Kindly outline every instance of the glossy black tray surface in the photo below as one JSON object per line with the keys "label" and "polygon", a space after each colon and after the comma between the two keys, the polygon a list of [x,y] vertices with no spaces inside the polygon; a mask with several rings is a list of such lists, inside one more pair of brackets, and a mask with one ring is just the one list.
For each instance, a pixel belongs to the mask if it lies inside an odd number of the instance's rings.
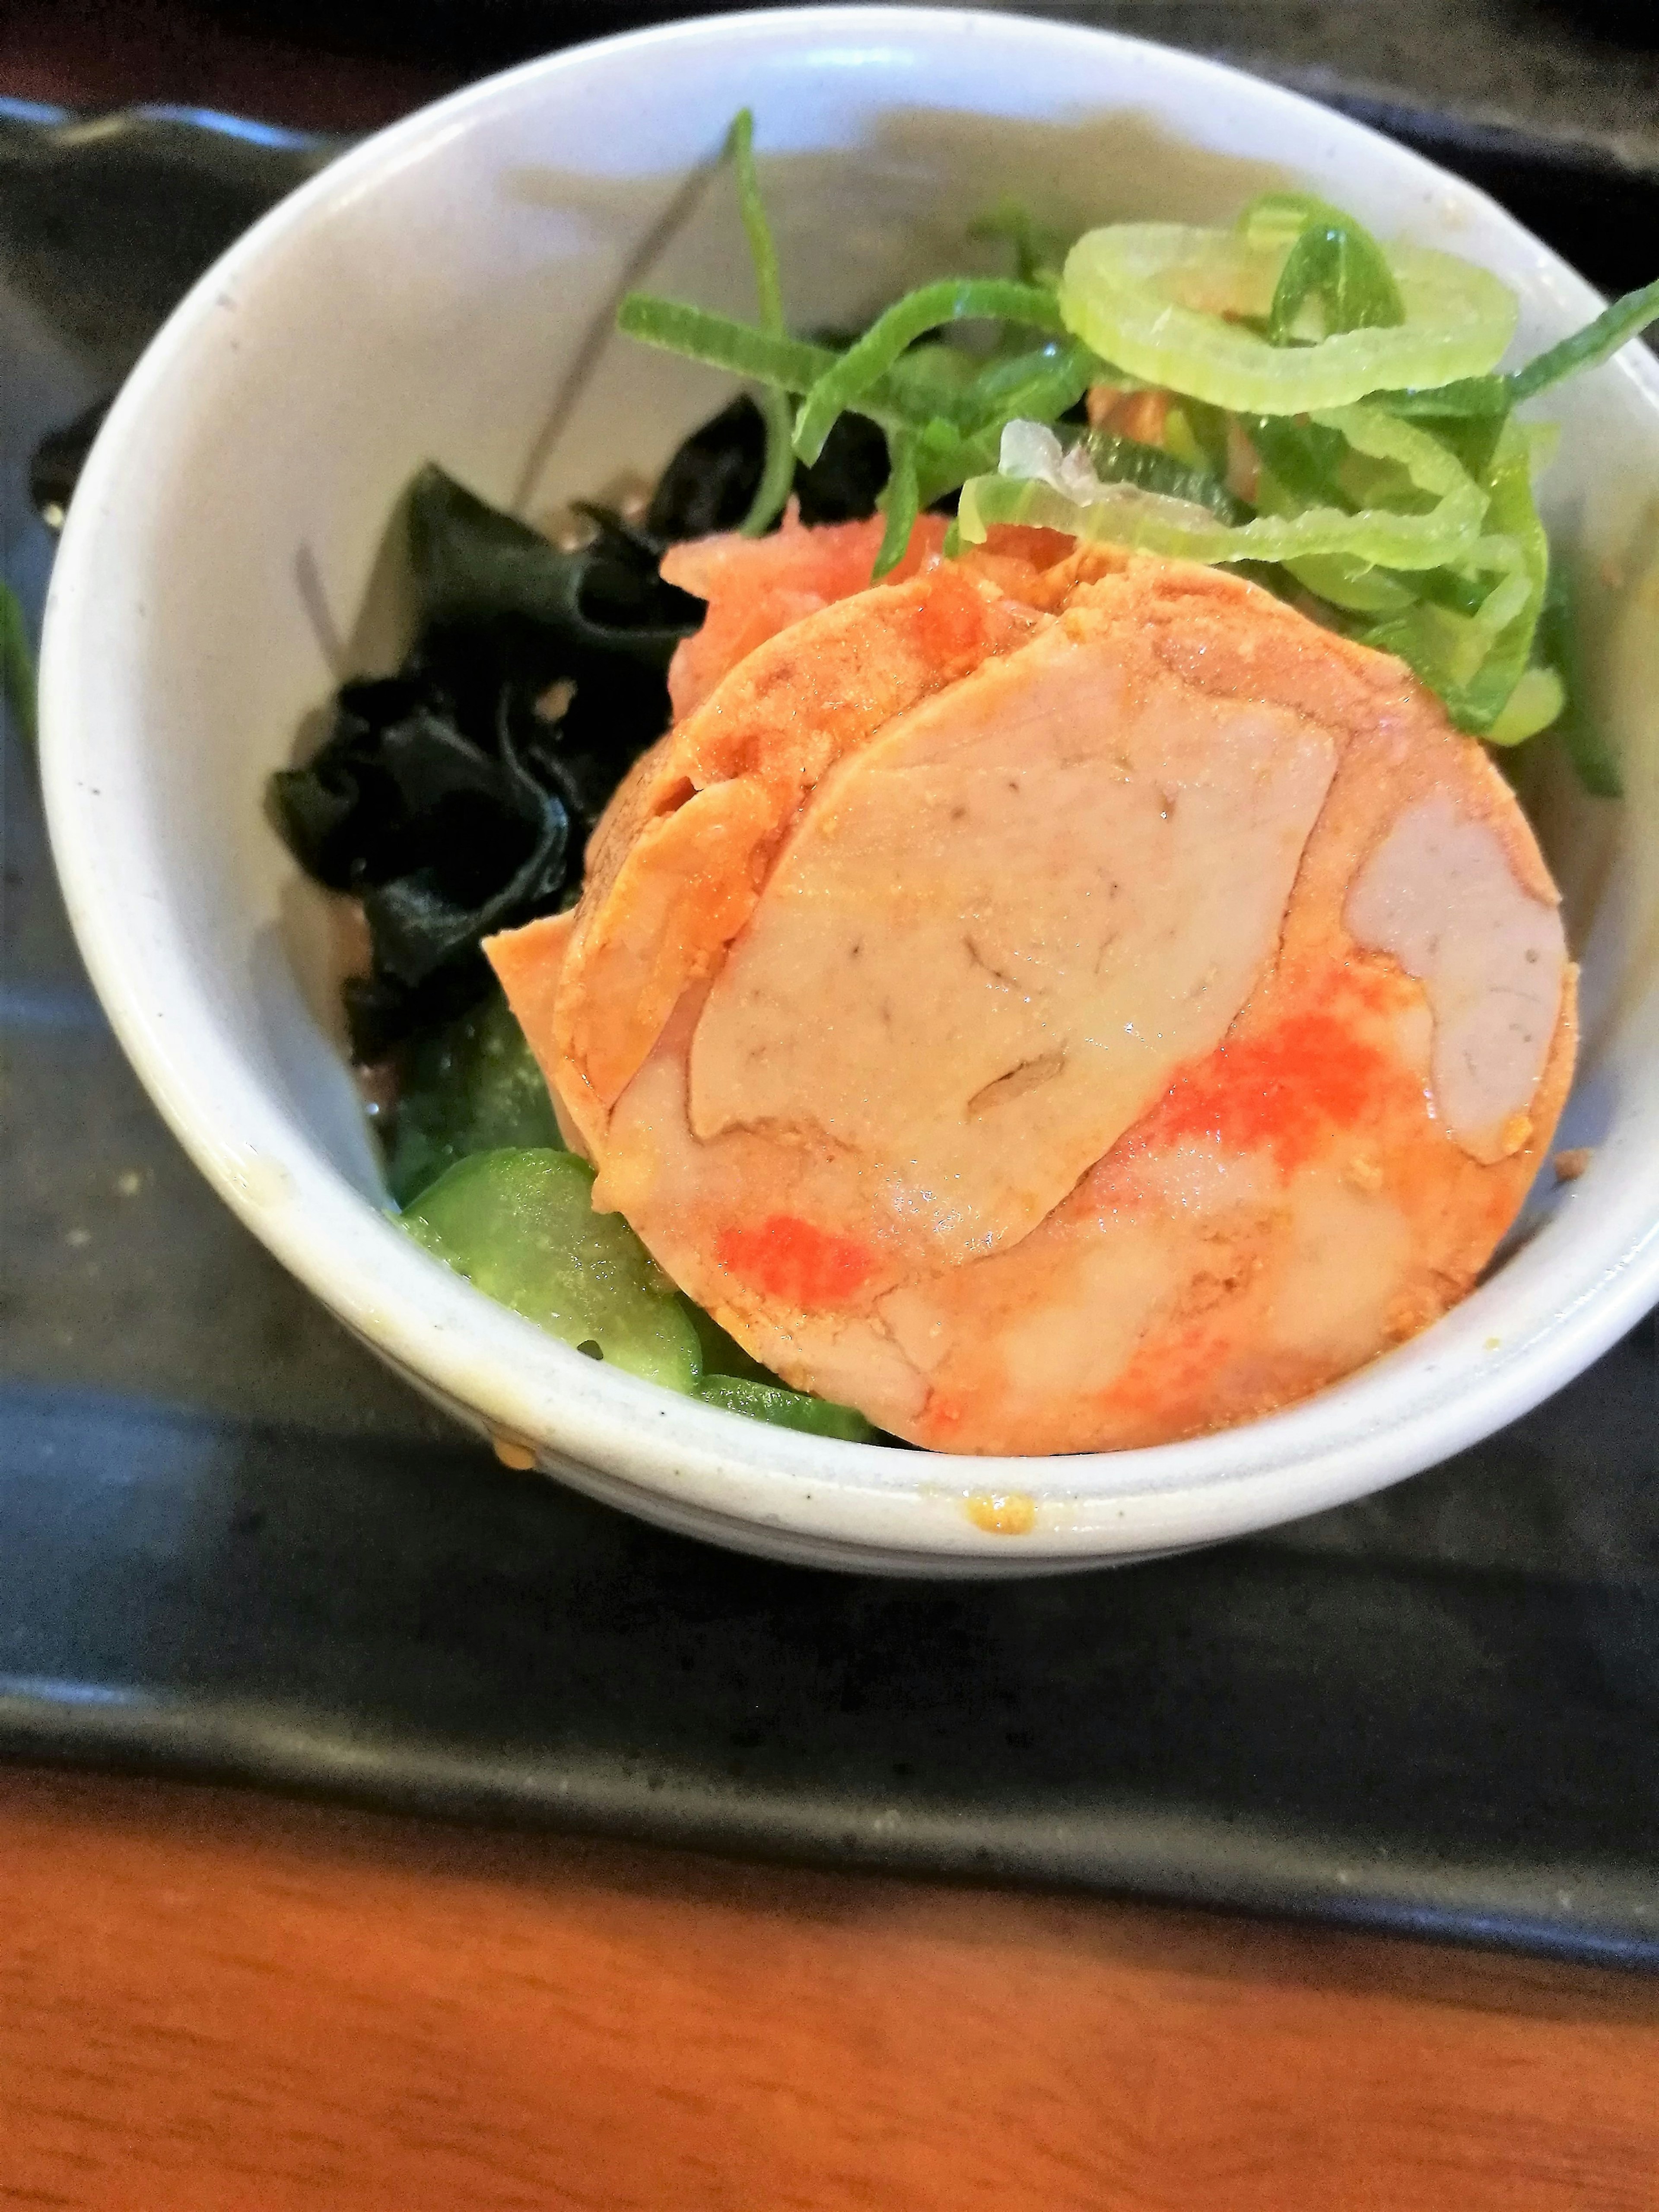
{"label": "glossy black tray surface", "polygon": [[[0,1032],[7,1063],[0,1211],[0,1753],[230,1779],[465,1817],[553,1823],[778,1856],[1139,1893],[1659,1965],[1659,1370],[1650,1322],[1569,1391],[1488,1444],[1382,1497],[1255,1540],[1152,1567],[1014,1585],[917,1586],[763,1565],[655,1532],[489,1460],[368,1359],[246,1235],[184,1160],[136,1086],[89,992],[58,906],[27,746],[8,728]],[[0,534],[7,575],[37,623],[52,540],[27,504],[28,464],[41,439],[98,403],[196,267],[331,149],[282,134],[169,115],[89,129],[43,111],[0,108]],[[1579,204],[1559,199],[1554,237],[1610,284],[1650,275],[1656,193],[1639,231],[1574,233]],[[1412,134],[1459,164],[1460,125],[1414,109]],[[1637,165],[1620,189],[1656,192]]]}

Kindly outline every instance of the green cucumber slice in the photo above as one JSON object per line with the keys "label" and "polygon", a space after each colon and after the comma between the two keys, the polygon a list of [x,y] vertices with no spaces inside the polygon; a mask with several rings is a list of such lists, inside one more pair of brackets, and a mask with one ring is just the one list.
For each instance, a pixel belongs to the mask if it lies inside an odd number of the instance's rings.
{"label": "green cucumber slice", "polygon": [[593,1212],[590,1195],[594,1173],[586,1162],[566,1152],[537,1148],[483,1152],[460,1161],[422,1194],[402,1218],[411,1236],[487,1294],[573,1346],[596,1346],[600,1356],[638,1377],[685,1394],[695,1390],[703,1369],[697,1333],[672,1284],[620,1215]]}
{"label": "green cucumber slice", "polygon": [[866,1418],[855,1409],[775,1385],[721,1375],[704,1376],[695,1393],[702,1401],[752,1419],[807,1433],[859,1443],[872,1442],[876,1432]]}

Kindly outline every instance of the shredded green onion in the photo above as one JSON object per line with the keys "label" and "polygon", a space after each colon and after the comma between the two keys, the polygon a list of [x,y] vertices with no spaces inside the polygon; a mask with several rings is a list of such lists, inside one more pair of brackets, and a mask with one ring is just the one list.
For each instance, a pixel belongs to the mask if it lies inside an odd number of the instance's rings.
{"label": "shredded green onion", "polygon": [[[938,416],[921,427],[914,441],[920,507],[928,507],[973,477],[996,468],[1001,432],[1007,421],[1030,416],[1040,420],[1058,416],[1076,403],[1101,374],[1101,365],[1086,347],[1051,343],[1036,352],[1008,357],[992,364],[959,395],[958,416],[972,427],[963,429]],[[888,568],[884,550],[874,572],[878,578]]]}
{"label": "shredded green onion", "polygon": [[728,142],[738,189],[740,210],[753,262],[762,326],[781,336],[785,330],[780,271],[774,241],[759,187],[753,152],[753,112],[744,107],[733,120]]}
{"label": "shredded green onion", "polygon": [[[946,494],[958,489],[967,479],[996,466],[1000,444],[1000,427],[994,424],[968,437],[937,417],[917,434],[914,442],[919,507],[930,507]],[[876,574],[878,577],[886,570],[878,561]]]}
{"label": "shredded green onion", "polygon": [[805,392],[838,357],[827,348],[765,332],[730,317],[654,295],[634,293],[625,296],[618,310],[617,328],[625,335],[715,368],[793,392]]}
{"label": "shredded green onion", "polygon": [[1054,294],[1044,287],[988,278],[943,281],[911,292],[881,315],[862,337],[823,373],[807,393],[796,421],[794,442],[797,457],[810,464],[818,458],[829,432],[841,412],[857,407],[915,341],[941,325],[966,319],[1010,320],[1065,336]]}
{"label": "shredded green onion", "polygon": [[880,502],[885,515],[885,530],[873,572],[876,579],[887,573],[904,556],[919,512],[919,483],[915,439],[902,432],[891,442],[891,473]]}
{"label": "shredded green onion", "polygon": [[1373,404],[1383,405],[1403,418],[1442,422],[1455,421],[1480,421],[1505,416],[1512,404],[1511,379],[1501,374],[1485,374],[1422,389],[1380,391],[1370,395]]}
{"label": "shredded green onion", "polygon": [[[734,119],[729,140],[743,220],[754,267],[761,324],[770,335],[783,337],[786,330],[777,255],[757,179],[753,154],[753,117],[746,107]],[[793,486],[794,461],[790,442],[791,418],[787,397],[775,385],[763,384],[757,398],[766,430],[765,461],[761,482],[739,531],[745,536],[762,536],[782,512]]]}
{"label": "shredded green onion", "polygon": [[1097,476],[1103,483],[1131,483],[1146,490],[1202,507],[1227,524],[1237,525],[1248,519],[1249,511],[1213,472],[1200,465],[1184,464],[1163,449],[1102,431],[1089,435],[1083,444]]}
{"label": "shredded green onion", "polygon": [[1419,389],[1378,392],[1374,400],[1407,418],[1444,422],[1505,415],[1512,406],[1535,397],[1582,371],[1600,365],[1659,319],[1659,281],[1622,295],[1586,325],[1510,374],[1482,375]]}
{"label": "shredded green onion", "polygon": [[1559,676],[1565,696],[1564,706],[1551,726],[1584,788],[1592,795],[1617,799],[1624,794],[1618,760],[1590,709],[1579,641],[1576,580],[1562,564],[1551,575],[1539,623],[1537,642],[1540,657]]}
{"label": "shredded green onion", "polygon": [[1077,403],[1092,385],[1109,373],[1090,349],[1076,342],[1049,342],[1036,350],[997,359],[978,374],[964,395],[966,410],[973,422],[980,425],[1014,419],[1054,420]]}
{"label": "shredded green onion", "polygon": [[1532,398],[1584,369],[1597,366],[1659,318],[1659,279],[1652,283],[1623,295],[1586,326],[1546,351],[1508,379],[1511,399],[1516,404]]}
{"label": "shredded green onion", "polygon": [[1038,223],[1024,204],[1009,198],[968,224],[967,235],[974,240],[1003,240],[1013,247],[1016,278],[1022,283],[1057,285],[1070,234]]}
{"label": "shredded green onion", "polygon": [[1373,506],[1352,514],[1332,505],[1313,505],[1291,514],[1260,514],[1244,523],[1227,523],[1200,505],[1125,483],[1103,483],[1088,465],[1085,448],[1064,456],[1052,430],[1030,422],[1015,425],[1004,434],[1000,471],[996,476],[970,480],[963,488],[958,514],[959,536],[969,544],[981,542],[993,522],[1032,522],[1085,538],[1212,563],[1247,560],[1275,562],[1314,553],[1345,554],[1373,564],[1411,570],[1440,566],[1474,544],[1486,513],[1486,495],[1449,452],[1429,434],[1376,409],[1352,406],[1316,412],[1315,424],[1339,433],[1355,453],[1398,465],[1412,494],[1431,495],[1427,509],[1415,512]]}
{"label": "shredded green onion", "polygon": [[[795,459],[812,463],[842,411],[860,413],[884,432],[891,460],[877,578],[902,558],[920,511],[961,491],[948,550],[981,541],[994,523],[1030,523],[1172,556],[1256,570],[1273,589],[1315,594],[1333,625],[1406,658],[1462,728],[1508,745],[1554,725],[1591,790],[1616,789],[1618,771],[1583,720],[1570,631],[1531,488],[1550,427],[1518,423],[1515,407],[1602,361],[1659,316],[1659,282],[1617,301],[1583,330],[1508,374],[1497,368],[1516,322],[1516,298],[1493,274],[1443,252],[1380,241],[1344,210],[1306,192],[1261,194],[1229,230],[1155,223],[1114,224],[1063,242],[1006,202],[970,228],[1012,246],[1015,278],[945,278],[905,295],[845,350],[787,336],[775,252],[756,179],[750,112],[734,122],[730,148],[756,274],[760,327],[647,295],[629,295],[617,319],[626,332],[758,384],[768,431],[766,470],[744,530],[769,527],[787,498]],[[1158,389],[1165,398],[1154,444],[1101,432],[1061,441],[1055,430],[1094,385]],[[965,320],[1003,326],[988,354],[937,335]]]}
{"label": "shredded green onion", "polygon": [[[1322,307],[1323,337],[1358,329],[1394,327],[1406,322],[1406,310],[1395,277],[1378,242],[1368,231],[1339,210],[1315,198],[1302,200],[1303,221],[1285,254],[1269,311],[1267,333],[1270,342],[1281,346],[1297,343],[1305,334],[1302,326],[1310,301]],[[1276,216],[1293,204],[1301,196],[1271,195]],[[1251,236],[1251,210],[1240,221],[1247,237]]]}
{"label": "shredded green onion", "polygon": [[[1530,446],[1523,430],[1512,421],[1506,425],[1484,483],[1487,496],[1486,529],[1458,565],[1465,579],[1492,578],[1474,612],[1463,612],[1427,596],[1366,632],[1367,641],[1404,659],[1442,699],[1457,726],[1501,743],[1535,733],[1518,712],[1504,723],[1505,713],[1528,667],[1548,579],[1548,546],[1532,495]],[[1496,734],[1502,726],[1518,733],[1508,740]],[[1534,712],[1541,702],[1534,686]]]}
{"label": "shredded green onion", "polygon": [[[650,294],[630,294],[618,310],[617,327],[624,335],[788,393],[806,393],[841,357],[827,347],[768,333],[730,317]],[[970,359],[941,345],[916,348],[862,392],[854,409],[889,431],[917,430],[940,415],[970,428],[981,411],[973,393],[974,365]],[[1063,380],[1056,370],[1054,389],[1073,382],[1073,399],[1087,386],[1091,373],[1075,365],[1085,349],[1066,354],[1071,374]],[[951,353],[948,368],[927,357]]]}

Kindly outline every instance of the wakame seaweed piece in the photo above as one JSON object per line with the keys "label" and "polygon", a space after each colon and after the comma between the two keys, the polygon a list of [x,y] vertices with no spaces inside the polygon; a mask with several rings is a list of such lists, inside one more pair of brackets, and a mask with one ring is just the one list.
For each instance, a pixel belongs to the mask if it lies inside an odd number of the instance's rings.
{"label": "wakame seaweed piece", "polygon": [[[702,602],[661,581],[658,568],[667,538],[600,506],[581,504],[594,534],[579,548],[562,550],[429,469],[410,494],[410,539],[427,622],[410,663],[455,697],[460,725],[476,734],[485,718],[499,724],[504,692],[520,758],[562,800],[581,830],[591,827],[623,775],[670,720],[665,672],[676,645],[702,622]],[[529,713],[530,696],[561,681],[574,687],[560,716],[549,719]],[[569,875],[579,880],[582,839],[569,852]]]}
{"label": "wakame seaweed piece", "polygon": [[422,686],[399,677],[348,682],[337,692],[330,735],[304,768],[275,772],[270,783],[271,799],[284,840],[307,873],[330,889],[348,892],[376,866],[371,859],[401,827],[404,811],[389,779],[384,776],[378,757],[383,732],[423,709]]}
{"label": "wakame seaweed piece", "polygon": [[866,520],[873,514],[890,468],[887,440],[878,426],[861,415],[848,413],[840,417],[830,433],[817,461],[809,465],[797,461],[794,483],[801,521],[808,526]]}
{"label": "wakame seaweed piece", "polygon": [[[560,549],[430,466],[410,486],[405,514],[422,627],[398,674],[343,686],[329,738],[307,767],[273,778],[273,806],[290,849],[318,881],[362,899],[374,955],[372,972],[343,988],[355,1053],[377,1060],[415,1031],[455,1018],[489,990],[490,973],[477,948],[482,936],[555,910],[580,881],[586,835],[623,774],[668,723],[665,669],[677,643],[701,623],[702,603],[659,580],[660,539],[604,509],[590,510],[594,533],[579,548]],[[538,715],[535,701],[559,682],[574,687],[560,720]]]}
{"label": "wakame seaweed piece", "polygon": [[570,834],[568,813],[561,798],[542,787],[520,763],[504,729],[489,789],[464,781],[465,767],[447,789],[442,780],[450,764],[465,763],[466,741],[428,722],[416,735],[409,726],[389,733],[387,750],[399,746],[415,756],[410,781],[426,779],[429,796],[409,823],[422,850],[419,863],[362,892],[362,907],[378,970],[406,985],[419,986],[440,968],[477,946],[483,937],[550,909],[564,885]]}
{"label": "wakame seaweed piece", "polygon": [[458,727],[441,694],[422,695],[408,680],[394,679],[343,689],[334,732],[307,769],[281,772],[273,780],[273,797],[291,848],[310,873],[331,887],[362,896],[379,972],[413,986],[509,919],[528,918],[562,887],[570,829],[565,804],[521,765],[506,728],[507,696],[499,700],[497,743],[489,751]]}
{"label": "wakame seaweed piece", "polygon": [[409,544],[421,623],[425,634],[489,635],[504,669],[550,681],[613,658],[635,659],[664,672],[678,643],[702,623],[702,603],[663,581],[657,571],[663,543],[603,507],[582,506],[594,526],[593,538],[574,550],[558,547],[528,526],[488,504],[431,464],[416,477],[408,498]]}
{"label": "wakame seaweed piece", "polygon": [[[360,1059],[377,1060],[413,1029],[452,1017],[489,988],[489,969],[476,948],[482,934],[556,907],[571,872],[574,838],[565,799],[523,767],[508,740],[486,750],[457,726],[453,704],[442,691],[400,677],[343,687],[332,734],[306,769],[283,772],[273,779],[273,803],[291,850],[318,881],[362,898],[374,953],[373,972],[343,988],[354,1051]],[[509,711],[509,695],[498,693],[497,718]]]}
{"label": "wakame seaweed piece", "polygon": [[[524,716],[519,743],[520,757],[538,781],[562,799],[573,825],[573,854],[599,820],[628,764],[660,733],[661,716],[652,725],[642,710],[631,717],[608,687],[578,686],[561,718],[550,723],[532,709]],[[580,872],[574,859],[567,873],[574,888]],[[632,742],[629,732],[641,732]]]}
{"label": "wakame seaweed piece", "polygon": [[751,507],[765,465],[766,426],[754,398],[743,393],[684,439],[659,477],[645,518],[646,529],[667,544],[736,530]]}
{"label": "wakame seaweed piece", "polygon": [[437,972],[426,984],[413,989],[386,976],[374,975],[348,976],[341,986],[341,1000],[346,1020],[351,1059],[359,1066],[373,1066],[387,1060],[412,1036],[447,1024],[485,996],[494,978],[481,951]]}
{"label": "wakame seaweed piece", "polygon": [[[745,393],[687,437],[666,466],[644,520],[647,530],[665,542],[677,542],[737,529],[751,508],[764,465],[766,431],[761,410]],[[838,419],[817,463],[794,465],[793,488],[802,522],[809,526],[866,520],[873,514],[890,469],[887,441],[877,424],[851,412]]]}

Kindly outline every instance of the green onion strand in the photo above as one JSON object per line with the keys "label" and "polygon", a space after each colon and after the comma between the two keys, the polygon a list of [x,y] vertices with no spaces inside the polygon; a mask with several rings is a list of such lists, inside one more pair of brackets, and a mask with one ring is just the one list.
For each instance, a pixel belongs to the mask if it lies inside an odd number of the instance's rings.
{"label": "green onion strand", "polygon": [[[780,273],[775,246],[759,186],[753,151],[753,117],[746,107],[734,119],[729,141],[744,225],[753,264],[762,328],[770,335],[781,337],[786,332]],[[772,526],[785,507],[793,487],[794,462],[791,444],[791,410],[784,393],[774,384],[763,385],[758,401],[766,430],[765,460],[762,477],[749,510],[738,529],[744,536],[758,537]]]}
{"label": "green onion strand", "polygon": [[908,432],[900,432],[890,440],[891,472],[880,501],[886,518],[886,527],[872,573],[872,580],[878,580],[898,563],[908,548],[919,512],[919,489],[915,438]]}
{"label": "green onion strand", "polygon": [[[634,293],[623,300],[617,323],[623,335],[787,393],[805,394],[843,356],[811,342],[774,336],[735,319],[654,295]],[[917,357],[914,353],[862,392],[854,410],[887,429],[919,429],[941,411],[939,391],[910,374]]]}
{"label": "green onion strand", "polygon": [[1039,224],[1024,204],[1008,198],[969,223],[967,236],[976,241],[996,240],[1007,242],[1013,248],[1016,277],[1022,283],[1056,285],[1069,240],[1066,234]]}
{"label": "green onion strand", "polygon": [[1073,342],[1063,344],[1051,343],[1038,349],[996,361],[980,373],[968,390],[967,398],[976,428],[1012,419],[1054,420],[1081,399],[1091,384],[1107,380],[1111,372],[1086,345]]}
{"label": "green onion strand", "polygon": [[[969,234],[1011,246],[1016,276],[945,278],[907,293],[844,350],[788,336],[775,245],[758,185],[751,113],[736,116],[728,143],[760,308],[753,325],[672,300],[632,293],[617,315],[623,332],[756,385],[768,439],[762,480],[742,530],[758,535],[786,506],[798,463],[815,464],[842,413],[863,415],[885,435],[891,468],[878,504],[886,524],[874,575],[889,574],[905,555],[921,510],[961,492],[945,550],[979,542],[994,522],[1030,523],[1200,562],[1224,562],[1323,602],[1320,618],[1407,659],[1462,727],[1503,746],[1554,726],[1589,790],[1616,793],[1618,769],[1583,715],[1571,619],[1532,493],[1544,433],[1516,421],[1514,408],[1603,361],[1659,318],[1659,281],[1617,300],[1583,329],[1510,374],[1498,369],[1518,304],[1496,275],[1449,254],[1378,240],[1345,211],[1308,192],[1261,194],[1228,231],[1152,222],[1109,225],[1064,245],[1012,200],[979,218]],[[1065,428],[1093,385],[1163,389],[1170,404],[1153,442]],[[988,350],[951,338],[948,326],[971,321],[1003,326]],[[1248,501],[1232,489],[1243,440],[1255,456]]]}
{"label": "green onion strand", "polygon": [[1109,433],[1097,431],[1087,437],[1085,446],[1097,477],[1103,483],[1121,483],[1205,508],[1226,524],[1236,525],[1248,519],[1249,511],[1212,471],[1182,463],[1163,449]]}
{"label": "green onion strand", "polygon": [[1650,284],[1624,295],[1583,329],[1547,350],[1507,379],[1512,401],[1519,404],[1581,371],[1599,365],[1659,318],[1659,279]]}
{"label": "green onion strand", "polygon": [[839,357],[829,349],[803,341],[774,336],[734,319],[654,295],[635,293],[625,296],[618,311],[617,327],[624,335],[736,374],[797,393],[806,392]]}
{"label": "green onion strand", "polygon": [[1045,288],[998,279],[946,280],[914,290],[887,310],[855,343],[821,375],[807,393],[796,421],[794,442],[797,456],[809,465],[818,459],[830,428],[842,412],[857,406],[914,343],[935,328],[965,319],[1018,322],[1061,336],[1066,336],[1054,293]]}
{"label": "green onion strand", "polygon": [[1281,346],[1299,343],[1298,321],[1309,300],[1316,300],[1323,308],[1323,337],[1360,329],[1398,327],[1407,320],[1401,289],[1378,242],[1366,229],[1335,209],[1315,201],[1309,216],[1291,246],[1279,274],[1269,311],[1267,335],[1272,343]]}
{"label": "green onion strand", "polygon": [[1482,419],[1506,415],[1512,404],[1511,379],[1499,374],[1464,378],[1443,386],[1417,389],[1377,392],[1368,403],[1385,407],[1403,419],[1437,422]]}
{"label": "green onion strand", "polygon": [[1565,705],[1553,728],[1584,789],[1592,795],[1614,799],[1623,797],[1623,783],[1617,758],[1589,708],[1580,643],[1576,580],[1561,566],[1552,574],[1539,621],[1537,647],[1540,655],[1558,672],[1565,690]]}
{"label": "green onion strand", "polygon": [[756,396],[766,431],[764,468],[751,505],[739,528],[740,534],[751,538],[763,535],[782,512],[793,491],[795,462],[791,441],[792,412],[787,398],[775,387],[763,386]]}
{"label": "green onion strand", "polygon": [[779,335],[786,329],[777,254],[759,187],[754,157],[752,112],[746,108],[739,112],[732,124],[729,143],[738,191],[740,210],[753,263],[762,326]]}

